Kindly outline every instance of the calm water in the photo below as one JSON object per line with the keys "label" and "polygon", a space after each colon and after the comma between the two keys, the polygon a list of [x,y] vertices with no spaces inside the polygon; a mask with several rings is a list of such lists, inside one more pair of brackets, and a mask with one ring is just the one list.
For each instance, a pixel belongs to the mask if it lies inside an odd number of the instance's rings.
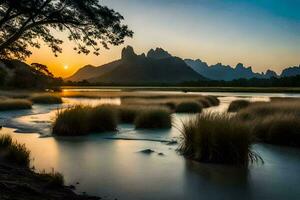
{"label": "calm water", "polygon": [[[0,113],[0,118],[5,125],[16,128],[4,128],[0,132],[11,134],[18,141],[25,144],[32,151],[33,163],[37,170],[49,170],[54,169],[64,174],[67,184],[81,183],[76,186],[78,192],[85,192],[110,199],[135,199],[139,200],[196,199],[299,199],[300,193],[300,150],[259,144],[253,146],[253,149],[263,157],[265,163],[250,166],[248,171],[229,166],[205,164],[196,163],[185,159],[176,152],[177,145],[168,145],[167,141],[171,141],[180,138],[179,131],[175,128],[159,131],[135,130],[132,125],[120,125],[118,133],[95,134],[87,137],[69,138],[40,137],[39,133],[49,136],[51,123],[58,108],[58,105],[46,106],[35,105],[31,111],[5,112]],[[64,99],[65,103],[59,107],[67,107],[76,103],[93,105],[110,102],[116,104],[120,104],[120,99]],[[231,101],[244,95],[236,93],[234,95],[230,94],[221,98],[222,104],[218,107],[208,109],[217,112],[225,111]],[[181,121],[193,116],[183,115],[173,115],[175,125],[180,127]],[[253,101],[268,101],[268,96],[255,95],[247,98]],[[140,153],[146,149],[151,149],[155,152],[151,154]],[[24,134],[13,132],[31,132]]]}

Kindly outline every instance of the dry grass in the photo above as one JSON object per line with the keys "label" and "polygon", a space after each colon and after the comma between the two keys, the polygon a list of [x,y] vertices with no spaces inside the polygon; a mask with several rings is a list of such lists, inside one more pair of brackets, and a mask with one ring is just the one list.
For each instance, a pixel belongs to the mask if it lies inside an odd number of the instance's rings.
{"label": "dry grass", "polygon": [[255,136],[259,139],[259,141],[273,144],[282,145],[295,146],[300,147],[300,101],[271,101],[273,102],[260,103],[252,104],[248,107],[242,110],[237,113],[237,117],[247,123],[253,128],[252,131]]}
{"label": "dry grass", "polygon": [[232,101],[229,106],[228,108],[228,112],[238,112],[238,111],[247,107],[251,104],[250,101],[246,100],[234,100],[236,101]]}
{"label": "dry grass", "polygon": [[21,99],[3,99],[1,100],[0,101],[0,111],[14,110],[31,109],[32,107],[32,102],[27,100]]}
{"label": "dry grass", "polygon": [[152,108],[150,109],[144,110],[138,113],[134,123],[136,128],[151,129],[164,129],[171,128],[172,126],[172,119],[170,111],[166,109],[160,108]]}
{"label": "dry grass", "polygon": [[175,113],[201,113],[203,108],[201,104],[195,101],[185,101],[187,102],[182,102],[178,104],[175,111],[177,112]]}
{"label": "dry grass", "polygon": [[30,151],[26,148],[24,144],[20,144],[16,142],[13,141],[10,135],[0,135],[0,158],[5,160],[5,161],[10,163],[16,165],[24,167],[29,167],[30,163]]}
{"label": "dry grass", "polygon": [[230,164],[247,166],[249,162],[254,162],[260,160],[260,157],[251,151],[252,135],[251,137],[250,129],[243,123],[238,123],[237,120],[225,114],[208,113],[204,114],[198,115],[196,119],[192,119],[184,123],[181,132],[183,136],[183,140],[179,150],[182,154],[191,159],[202,162]]}
{"label": "dry grass", "polygon": [[38,94],[31,96],[30,99],[33,103],[42,104],[59,104],[63,103],[62,98],[60,96],[52,94]]}

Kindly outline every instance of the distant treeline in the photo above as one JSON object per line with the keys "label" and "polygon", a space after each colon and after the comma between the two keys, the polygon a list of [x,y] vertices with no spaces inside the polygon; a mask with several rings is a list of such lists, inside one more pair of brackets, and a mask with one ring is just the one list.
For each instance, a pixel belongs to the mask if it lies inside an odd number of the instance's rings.
{"label": "distant treeline", "polygon": [[283,77],[279,78],[273,77],[269,79],[261,79],[257,78],[247,79],[240,79],[229,81],[207,80],[201,81],[197,81],[185,82],[177,84],[163,83],[125,83],[127,84],[121,83],[91,83],[85,80],[84,81],[76,82],[69,81],[64,83],[65,86],[171,86],[194,87],[300,87],[300,75],[296,75],[298,76],[287,77]]}

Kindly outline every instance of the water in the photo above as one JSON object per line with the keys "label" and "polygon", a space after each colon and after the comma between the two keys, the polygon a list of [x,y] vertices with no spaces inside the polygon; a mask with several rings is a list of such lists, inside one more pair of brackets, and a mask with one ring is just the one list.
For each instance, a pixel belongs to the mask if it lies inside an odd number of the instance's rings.
{"label": "water", "polygon": [[[30,111],[6,112],[0,113],[0,117],[10,125],[15,127],[20,132],[27,132],[27,134],[15,133],[13,128],[4,128],[1,132],[10,134],[18,141],[25,144],[31,151],[33,159],[32,163],[37,170],[49,170],[54,169],[63,173],[67,184],[81,183],[76,186],[78,192],[85,192],[110,199],[128,199],[149,200],[158,199],[162,200],[173,199],[249,199],[297,199],[300,195],[300,188],[299,184],[300,178],[300,149],[286,148],[262,144],[253,145],[253,149],[263,157],[265,163],[252,165],[247,171],[235,167],[220,165],[202,164],[185,159],[176,152],[177,144],[168,145],[167,141],[171,141],[180,138],[180,133],[175,127],[170,130],[153,131],[143,130],[135,130],[132,125],[119,125],[119,133],[109,133],[76,138],[65,138],[41,137],[37,132],[47,136],[50,132],[51,122],[55,115],[57,109],[67,107],[74,104],[86,104],[93,105],[110,101],[116,104],[120,103],[120,99],[73,99],[64,99],[65,103],[60,106],[56,105],[48,106],[36,106]],[[237,99],[241,95],[229,95],[221,98],[221,106],[207,109],[216,112],[224,112],[232,100]],[[174,121],[180,128],[180,122],[192,116],[186,115],[173,115]],[[255,95],[246,97],[253,101],[267,101],[269,96],[261,96]],[[140,153],[146,149],[153,149],[153,154]]]}

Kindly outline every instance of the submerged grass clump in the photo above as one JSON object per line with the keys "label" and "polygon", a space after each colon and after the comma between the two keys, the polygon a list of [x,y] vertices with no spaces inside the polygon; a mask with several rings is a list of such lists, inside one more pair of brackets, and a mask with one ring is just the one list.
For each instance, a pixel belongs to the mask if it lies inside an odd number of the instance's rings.
{"label": "submerged grass clump", "polygon": [[30,152],[25,146],[25,145],[17,143],[18,142],[13,142],[11,136],[9,135],[0,135],[0,158],[4,159],[5,161],[18,166],[25,167],[29,167],[30,163]]}
{"label": "submerged grass clump", "polygon": [[136,128],[151,129],[164,129],[171,128],[172,126],[172,120],[170,111],[166,109],[160,108],[151,108],[153,109],[144,110],[139,113],[138,114],[136,118],[134,123]]}
{"label": "submerged grass clump", "polygon": [[41,94],[39,95],[33,95],[30,99],[33,103],[42,104],[59,104],[63,103],[62,99],[61,97],[57,95],[47,94]]}
{"label": "submerged grass clump", "polygon": [[238,118],[244,121],[244,123],[248,123],[251,128],[252,126],[252,133],[257,137],[259,141],[268,143],[273,144],[280,145],[295,146],[300,147],[300,102],[292,101],[273,101],[275,102],[256,103],[252,104],[248,107],[242,110],[237,113],[237,118]]}
{"label": "submerged grass clump", "polygon": [[70,136],[75,136],[86,135],[92,132],[115,131],[117,127],[117,116],[115,108],[112,106],[104,105],[95,107],[83,106],[80,105],[58,111],[56,119],[53,125],[53,129],[52,130],[53,134],[57,135]]}
{"label": "submerged grass clump", "polygon": [[121,123],[133,123],[135,119],[138,112],[138,111],[136,106],[132,106],[128,105],[129,106],[122,106],[118,107],[118,118]]}
{"label": "submerged grass clump", "polygon": [[239,123],[233,118],[225,114],[207,113],[196,116],[196,118],[184,123],[181,132],[183,136],[183,140],[179,150],[182,154],[191,159],[202,162],[230,164],[247,166],[249,162],[251,163],[259,160],[261,158],[251,151],[252,136],[251,135],[250,130],[245,124]]}
{"label": "submerged grass clump", "polygon": [[195,101],[185,101],[187,102],[182,102],[177,105],[176,109],[176,113],[200,113],[202,110],[203,109],[201,104]]}
{"label": "submerged grass clump", "polygon": [[59,110],[52,129],[53,134],[58,135],[70,136],[85,135],[89,133],[89,123],[88,115],[90,108],[91,107],[83,106],[73,106],[75,107],[68,108],[64,110]]}
{"label": "submerged grass clump", "polygon": [[92,108],[90,108],[89,119],[89,131],[96,132],[115,131],[116,131],[117,128],[118,118],[116,110],[114,107],[107,105],[103,105],[105,106],[99,106]]}
{"label": "submerged grass clump", "polygon": [[251,104],[250,101],[246,100],[234,100],[236,101],[232,101],[229,106],[228,108],[228,112],[236,112],[247,107]]}
{"label": "submerged grass clump", "polygon": [[21,99],[2,99],[4,100],[0,100],[0,111],[17,110],[27,109],[31,109],[32,107],[32,102],[27,100]]}

